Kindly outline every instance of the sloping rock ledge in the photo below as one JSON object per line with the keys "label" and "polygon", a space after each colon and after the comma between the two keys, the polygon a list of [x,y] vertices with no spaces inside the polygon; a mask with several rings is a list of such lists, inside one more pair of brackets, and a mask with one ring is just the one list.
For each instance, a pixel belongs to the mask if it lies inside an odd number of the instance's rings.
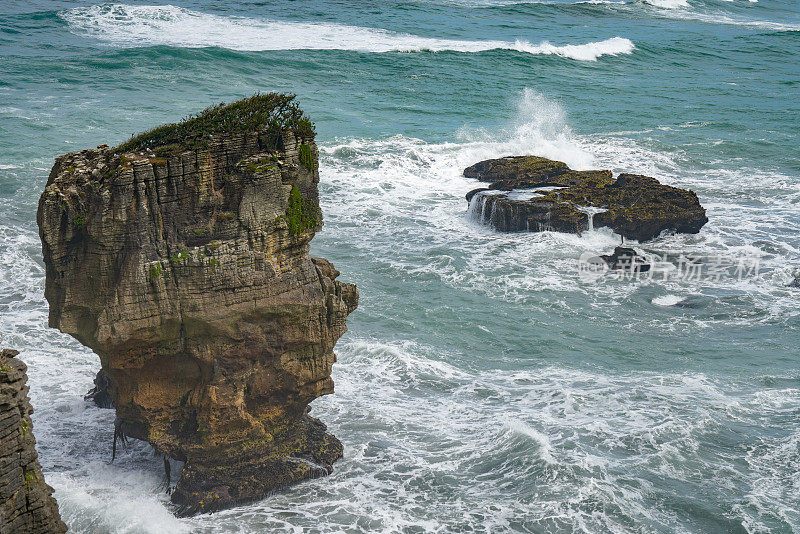
{"label": "sloping rock ledge", "polygon": [[600,227],[608,227],[624,237],[641,241],[651,240],[665,231],[697,233],[708,220],[695,192],[661,184],[655,177],[623,173],[614,178],[610,170],[573,171],[565,163],[534,156],[516,156],[483,161],[464,169],[464,176],[490,183],[489,187],[472,190],[466,196],[471,214],[476,218],[500,231],[555,231],[578,233]]}

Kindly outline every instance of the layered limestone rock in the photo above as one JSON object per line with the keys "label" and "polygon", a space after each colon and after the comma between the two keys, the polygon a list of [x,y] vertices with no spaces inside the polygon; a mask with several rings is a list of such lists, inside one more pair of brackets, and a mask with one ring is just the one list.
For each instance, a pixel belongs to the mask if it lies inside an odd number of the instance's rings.
{"label": "layered limestone rock", "polygon": [[156,450],[185,463],[172,496],[182,515],[204,512],[262,497],[271,490],[302,480],[331,473],[333,462],[342,456],[342,447],[321,422],[307,415],[309,402],[332,391],[333,345],[346,330],[345,319],[357,306],[357,287],[335,280],[340,273],[326,260],[309,257],[309,243],[322,224],[318,201],[318,155],[312,126],[287,96],[271,94],[212,108],[189,120],[158,128],[113,149],[104,146],[58,157],[40,201],[38,219],[47,273],[45,292],[50,306],[49,325],[75,337],[99,355],[103,371],[98,384],[116,409],[119,433],[150,442]]}
{"label": "layered limestone rock", "polygon": [[53,489],[45,483],[35,446],[32,423],[30,416],[33,412],[28,396],[26,365],[16,358],[18,351],[3,349],[0,353],[0,534],[55,534],[67,532],[66,525],[61,521],[56,500],[52,497]]}
{"label": "layered limestone rock", "polygon": [[543,231],[547,230],[577,233],[603,226],[609,227],[622,236],[641,241],[653,239],[665,231],[697,233],[708,220],[695,192],[664,185],[651,177],[622,173],[615,180],[610,170],[573,171],[564,163],[534,156],[518,156],[482,161],[464,170],[464,176],[492,183],[488,188],[480,188],[469,192],[466,197],[473,216],[501,231]]}

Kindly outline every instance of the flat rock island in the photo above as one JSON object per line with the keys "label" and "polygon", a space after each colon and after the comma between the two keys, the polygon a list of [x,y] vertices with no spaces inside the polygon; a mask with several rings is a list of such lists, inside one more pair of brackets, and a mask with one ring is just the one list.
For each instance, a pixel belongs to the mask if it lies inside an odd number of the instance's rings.
{"label": "flat rock island", "polygon": [[45,294],[50,307],[49,325],[69,334],[99,355],[102,368],[95,394],[116,409],[115,438],[125,436],[147,441],[163,455],[184,464],[171,497],[180,516],[208,512],[260,498],[274,489],[331,472],[333,462],[342,456],[342,445],[320,421],[308,415],[310,401],[333,392],[334,345],[346,330],[346,318],[358,305],[357,287],[337,280],[339,273],[329,261],[309,256],[309,243],[323,223],[318,200],[318,158],[314,127],[290,95],[270,93],[207,109],[198,115],[145,132],[114,148],[103,146],[57,157],[40,201],[37,215],[46,269]]}
{"label": "flat rock island", "polygon": [[535,156],[514,156],[479,162],[465,169],[463,176],[490,183],[489,187],[472,190],[466,196],[472,216],[500,231],[554,231],[578,233],[600,227],[608,227],[625,238],[647,241],[659,236],[664,231],[687,233],[697,233],[708,220],[695,192],[662,184],[654,178],[641,175],[622,173],[615,178],[609,170],[574,171],[564,163]]}

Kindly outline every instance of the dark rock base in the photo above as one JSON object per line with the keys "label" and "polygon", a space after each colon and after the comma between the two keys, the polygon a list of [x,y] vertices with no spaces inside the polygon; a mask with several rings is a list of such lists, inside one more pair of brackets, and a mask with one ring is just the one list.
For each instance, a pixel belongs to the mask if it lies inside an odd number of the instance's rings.
{"label": "dark rock base", "polygon": [[[172,494],[172,501],[179,506],[178,516],[186,516],[212,512],[235,505],[259,500],[271,492],[303,480],[324,477],[333,471],[332,464],[343,456],[343,446],[339,440],[327,432],[326,426],[319,420],[305,415],[297,426],[303,430],[292,444],[293,452],[281,456],[263,457],[257,456],[248,460],[242,460],[229,464],[210,463],[206,464],[196,462],[184,466],[180,480]],[[242,454],[236,451],[235,456],[240,459]]]}

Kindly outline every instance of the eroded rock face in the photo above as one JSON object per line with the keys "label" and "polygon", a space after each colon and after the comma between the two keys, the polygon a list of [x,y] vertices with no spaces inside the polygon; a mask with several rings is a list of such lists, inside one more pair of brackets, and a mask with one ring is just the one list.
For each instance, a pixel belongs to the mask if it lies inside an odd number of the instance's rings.
{"label": "eroded rock face", "polygon": [[67,528],[60,518],[56,500],[52,497],[53,489],[45,483],[35,446],[32,422],[30,416],[33,412],[28,396],[26,365],[16,357],[19,352],[3,348],[0,352],[0,534],[58,534],[66,532]]}
{"label": "eroded rock face", "polygon": [[518,156],[482,161],[464,170],[464,176],[492,183],[488,188],[480,188],[469,192],[466,197],[473,215],[501,231],[543,231],[548,230],[578,233],[596,227],[606,226],[625,237],[642,241],[653,239],[665,231],[697,233],[708,220],[695,192],[664,185],[651,177],[622,173],[615,180],[610,171],[573,171],[564,163],[534,156]]}
{"label": "eroded rock face", "polygon": [[46,296],[50,306],[49,325],[72,335],[100,356],[106,391],[117,412],[118,428],[127,436],[148,441],[159,451],[185,464],[172,497],[181,514],[204,512],[259,498],[276,488],[331,472],[331,464],[342,455],[342,444],[320,422],[306,414],[309,402],[332,391],[333,345],[346,330],[345,319],[358,305],[357,287],[337,280],[338,272],[328,261],[309,257],[309,243],[322,223],[318,200],[317,150],[313,139],[287,128],[276,138],[274,129],[243,132],[214,132],[191,148],[173,145],[129,152],[101,147],[58,157],[39,205],[38,220],[47,270]]}

